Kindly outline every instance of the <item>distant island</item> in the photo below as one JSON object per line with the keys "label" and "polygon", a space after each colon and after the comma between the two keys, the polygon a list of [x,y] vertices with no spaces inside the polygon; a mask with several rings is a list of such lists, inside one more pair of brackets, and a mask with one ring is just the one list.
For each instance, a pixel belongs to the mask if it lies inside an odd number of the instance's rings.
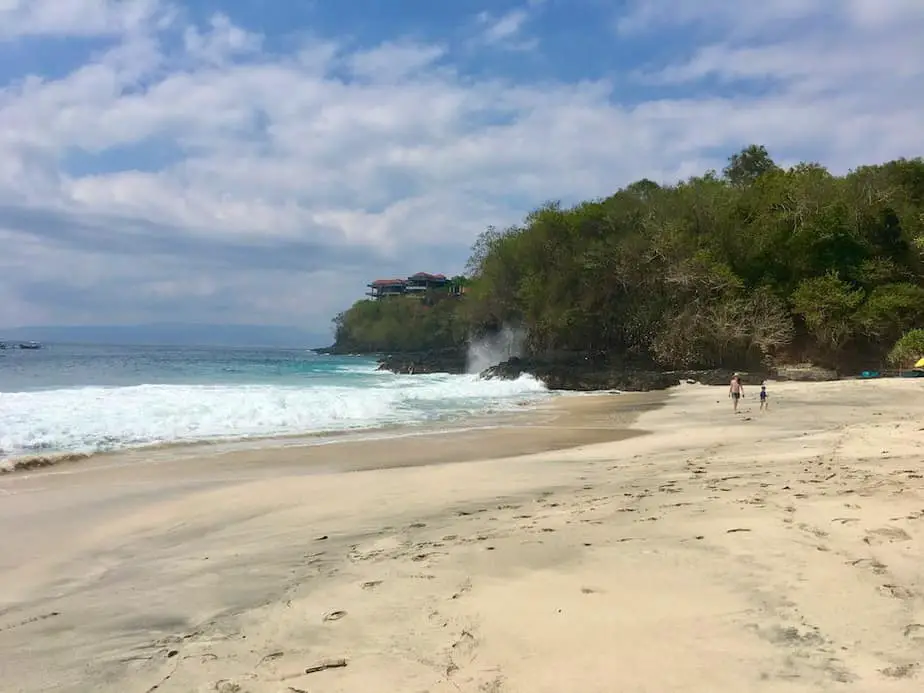
{"label": "distant island", "polygon": [[469,341],[511,325],[524,331],[526,360],[568,359],[626,363],[659,370],[700,369],[766,370],[788,364],[809,363],[841,373],[905,363],[924,345],[924,158],[902,159],[834,175],[815,162],[780,168],[762,146],[752,145],[730,157],[722,173],[712,171],[669,186],[642,179],[603,199],[586,201],[569,208],[549,202],[527,215],[522,223],[505,229],[489,228],[475,242],[465,275],[416,292],[376,290],[336,317],[334,351],[397,354],[440,352],[449,354],[464,350]]}

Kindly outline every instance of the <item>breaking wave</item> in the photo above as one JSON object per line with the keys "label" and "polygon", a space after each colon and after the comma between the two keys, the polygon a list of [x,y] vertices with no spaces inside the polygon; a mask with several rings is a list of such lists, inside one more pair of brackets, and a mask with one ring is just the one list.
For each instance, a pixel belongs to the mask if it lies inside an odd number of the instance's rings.
{"label": "breaking wave", "polygon": [[28,457],[41,467],[57,458],[78,458],[90,454],[144,446],[322,433],[425,423],[508,410],[547,397],[547,391],[540,381],[528,376],[513,380],[483,380],[474,375],[410,375],[374,374],[371,366],[349,367],[344,376],[367,375],[359,380],[346,379],[343,384],[151,384],[111,387],[90,386],[34,391],[0,393],[0,469],[21,468]]}

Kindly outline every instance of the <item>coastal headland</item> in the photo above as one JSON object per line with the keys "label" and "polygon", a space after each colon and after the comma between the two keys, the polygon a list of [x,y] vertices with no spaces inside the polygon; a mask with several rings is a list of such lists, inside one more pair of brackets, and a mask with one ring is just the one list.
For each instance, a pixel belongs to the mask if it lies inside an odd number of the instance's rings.
{"label": "coastal headland", "polygon": [[742,413],[733,416],[725,388],[684,384],[659,394],[567,396],[476,434],[464,430],[315,446],[281,445],[251,449],[139,452],[0,478],[0,679],[7,691],[119,691],[276,693],[282,691],[552,692],[567,691],[918,691],[924,663],[924,551],[919,540],[924,520],[924,400],[919,379],[770,384],[771,410],[762,413],[747,387]]}

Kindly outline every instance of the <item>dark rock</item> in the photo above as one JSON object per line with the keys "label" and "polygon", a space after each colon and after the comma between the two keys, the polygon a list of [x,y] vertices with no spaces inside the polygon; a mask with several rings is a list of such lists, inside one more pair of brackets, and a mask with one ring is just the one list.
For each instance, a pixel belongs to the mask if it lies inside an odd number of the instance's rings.
{"label": "dark rock", "polygon": [[483,378],[515,379],[524,374],[531,374],[544,382],[550,390],[590,391],[603,390],[643,391],[666,389],[679,383],[679,379],[676,375],[650,370],[640,370],[624,364],[610,364],[601,359],[576,356],[568,361],[561,358],[546,359],[526,358],[514,358],[487,369],[481,374]]}
{"label": "dark rock", "polygon": [[439,373],[461,374],[466,372],[467,362],[467,348],[449,348],[444,349],[415,352],[395,353],[384,356],[379,359],[379,370],[385,370],[400,374],[416,374]]}
{"label": "dark rock", "polygon": [[[481,372],[483,378],[515,379],[524,374],[530,374],[542,380],[550,390],[592,391],[609,390],[632,391],[654,391],[667,389],[683,382],[715,386],[728,384],[736,371],[745,386],[758,386],[768,379],[783,380],[833,380],[839,378],[835,372],[815,367],[781,367],[775,370],[748,371],[725,368],[686,370],[665,370],[650,360],[602,351],[573,352],[563,351],[525,357],[514,357]],[[449,373],[454,374],[466,373],[467,347],[461,346],[452,348],[393,353],[379,357],[379,369],[401,374]],[[319,353],[337,353],[335,348],[315,351]]]}
{"label": "dark rock", "polygon": [[[651,363],[637,360],[631,361],[598,353],[590,354],[575,353],[568,356],[560,354],[550,357],[513,358],[485,370],[481,377],[490,378],[514,379],[525,373],[533,375],[544,382],[549,389],[556,390],[591,391],[599,390],[648,391],[664,390],[684,382],[696,382],[706,385],[727,385],[736,371],[725,369],[670,371],[659,369]],[[759,385],[771,376],[767,373],[754,372],[750,373],[739,372],[743,385]]]}

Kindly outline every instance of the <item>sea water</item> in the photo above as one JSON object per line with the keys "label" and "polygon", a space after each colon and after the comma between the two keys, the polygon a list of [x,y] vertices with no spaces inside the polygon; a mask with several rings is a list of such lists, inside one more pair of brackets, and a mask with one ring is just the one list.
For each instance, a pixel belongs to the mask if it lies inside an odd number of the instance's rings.
{"label": "sea water", "polygon": [[484,380],[475,375],[397,375],[379,370],[373,358],[318,355],[306,350],[186,347],[51,345],[39,350],[0,350],[0,466],[9,467],[16,460],[37,456],[87,454],[153,445],[292,436],[455,421],[475,415],[502,412],[549,396],[542,383],[528,376],[515,380]]}

